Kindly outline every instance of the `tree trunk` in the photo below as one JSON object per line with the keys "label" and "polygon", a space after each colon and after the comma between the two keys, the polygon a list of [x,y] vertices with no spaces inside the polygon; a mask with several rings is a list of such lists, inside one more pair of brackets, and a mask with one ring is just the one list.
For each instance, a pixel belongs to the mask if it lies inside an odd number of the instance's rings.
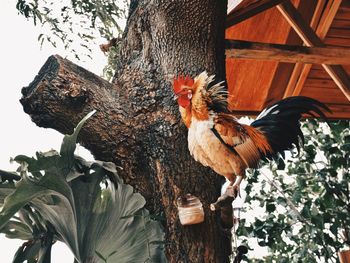
{"label": "tree trunk", "polygon": [[[185,0],[179,1],[159,0],[147,1],[131,1],[129,17],[117,60],[116,74],[112,84],[58,56],[51,56],[33,82],[22,90],[23,96],[21,100],[25,110],[38,126],[53,128],[63,133],[69,133],[81,118],[94,108],[98,111],[86,124],[81,133],[79,140],[98,159],[115,162],[120,168],[119,174],[128,183],[134,186],[147,200],[147,208],[154,214],[163,216],[166,235],[166,252],[169,262],[228,262],[231,251],[230,234],[220,226],[218,216],[209,210],[209,206],[219,195],[223,179],[193,160],[187,148],[187,131],[180,119],[177,103],[173,100],[171,85],[172,76],[179,74],[189,74],[193,76],[205,70],[218,76],[218,80],[223,80],[225,75],[224,44],[224,33],[227,1],[197,0]],[[205,222],[199,225],[181,226],[177,217],[176,198],[189,192],[201,199],[205,209]]]}

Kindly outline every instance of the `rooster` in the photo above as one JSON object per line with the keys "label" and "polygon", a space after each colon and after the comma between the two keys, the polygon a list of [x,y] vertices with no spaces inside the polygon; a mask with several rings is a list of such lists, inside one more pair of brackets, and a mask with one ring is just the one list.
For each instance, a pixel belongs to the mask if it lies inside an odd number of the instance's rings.
{"label": "rooster", "polygon": [[177,99],[182,119],[188,129],[188,147],[192,156],[204,166],[208,166],[217,173],[227,178],[230,182],[231,191],[238,193],[240,184],[245,175],[246,168],[256,168],[262,159],[273,159],[280,155],[284,156],[284,151],[292,149],[294,144],[299,152],[300,138],[303,143],[304,139],[299,121],[303,114],[317,115],[325,119],[324,111],[330,111],[325,105],[316,100],[307,97],[297,96],[284,99],[263,110],[257,118],[249,125],[239,123],[235,116],[227,110],[227,90],[222,82],[213,85],[214,76],[209,76],[204,72],[194,78],[179,76],[173,80],[173,89]]}

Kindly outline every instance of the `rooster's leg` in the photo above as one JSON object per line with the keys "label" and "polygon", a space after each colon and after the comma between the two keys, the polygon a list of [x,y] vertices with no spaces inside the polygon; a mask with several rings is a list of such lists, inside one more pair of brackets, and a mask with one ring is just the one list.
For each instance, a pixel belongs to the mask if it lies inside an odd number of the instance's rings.
{"label": "rooster's leg", "polygon": [[240,189],[240,185],[243,179],[243,176],[239,175],[235,178],[235,181],[230,181],[230,183],[227,190],[230,191],[231,191],[231,196],[235,196],[239,195]]}
{"label": "rooster's leg", "polygon": [[230,181],[229,185],[226,189],[225,193],[218,198],[216,202],[210,205],[210,209],[213,211],[220,211],[220,213],[221,223],[224,228],[232,228],[233,224],[233,214],[232,203],[235,199],[239,193],[240,184],[243,178],[243,176],[236,176],[236,178],[234,181]]}
{"label": "rooster's leg", "polygon": [[230,181],[230,183],[227,187],[225,193],[220,196],[214,204],[213,202],[210,206],[211,211],[220,210],[222,206],[227,206],[231,207],[232,203],[232,202],[239,194],[240,185],[243,178],[243,176],[236,176],[236,178],[234,181]]}

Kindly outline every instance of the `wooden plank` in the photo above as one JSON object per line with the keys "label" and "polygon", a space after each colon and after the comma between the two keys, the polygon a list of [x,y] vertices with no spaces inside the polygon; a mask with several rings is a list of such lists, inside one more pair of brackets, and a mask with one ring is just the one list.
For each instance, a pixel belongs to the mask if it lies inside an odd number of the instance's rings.
{"label": "wooden plank", "polygon": [[327,37],[338,38],[344,38],[348,39],[349,42],[350,38],[350,27],[348,28],[330,28],[330,30],[328,32]]}
{"label": "wooden plank", "polygon": [[343,93],[347,98],[350,102],[350,80],[348,75],[344,68],[339,65],[326,65],[322,64],[322,65],[327,72],[331,77]]}
{"label": "wooden plank", "polygon": [[[228,100],[230,109],[234,109],[239,108],[243,110],[248,110],[254,109],[261,110],[265,100],[265,96],[271,83],[272,77],[270,73],[274,71],[278,63],[271,61],[267,61],[239,60],[227,59],[227,73],[229,84],[229,89],[230,95]],[[230,65],[233,61],[235,65]],[[253,69],[255,70],[248,70]]]}
{"label": "wooden plank", "polygon": [[330,37],[326,36],[328,37],[324,40],[324,42],[327,46],[338,47],[350,47],[350,37],[346,38],[338,38]]}
{"label": "wooden plank", "polygon": [[322,66],[323,65],[314,65],[312,66],[314,70],[320,70],[320,71],[324,70]]}
{"label": "wooden plank", "polygon": [[334,89],[338,91],[337,87],[333,80],[331,79],[316,79],[318,78],[313,79],[309,77],[305,82],[304,86],[320,88],[330,89]]}
{"label": "wooden plank", "polygon": [[335,28],[350,28],[350,20],[340,20],[336,18],[335,18],[332,24],[332,27]]}
{"label": "wooden plank", "polygon": [[313,66],[310,71],[309,76],[308,74],[308,78],[313,79],[325,79],[329,80],[333,81],[332,80],[326,71],[322,68],[320,69],[322,70],[315,69],[315,67]]}
{"label": "wooden plank", "polygon": [[349,102],[348,101],[347,98],[343,95],[339,89],[331,89],[320,87],[305,86],[305,87],[300,94],[300,95],[314,98],[321,101],[326,104],[331,103],[345,104]]}
{"label": "wooden plank", "polygon": [[345,65],[344,68],[347,73],[350,74],[350,66],[349,65]]}
{"label": "wooden plank", "polygon": [[[320,46],[320,47],[324,46],[322,41],[316,34],[312,29],[304,20],[297,10],[295,8],[291,2],[285,2],[279,5],[278,4],[278,9],[298,34],[303,40],[306,45],[311,46]],[[336,83],[340,89],[349,100],[350,102],[350,80],[347,74],[344,69],[340,66],[334,65],[326,65],[322,64],[325,69]],[[342,0],[335,0],[333,1],[340,4]],[[331,19],[329,23],[332,23]]]}
{"label": "wooden plank", "polygon": [[302,90],[305,82],[308,77],[310,71],[312,67],[313,66],[309,64],[305,64],[307,65],[304,65],[299,78],[297,82],[294,90],[293,91],[292,96],[298,96]]}
{"label": "wooden plank", "polygon": [[260,60],[269,60],[281,62],[294,63],[328,64],[330,65],[343,64],[350,64],[350,49],[338,48],[316,47],[310,47],[291,45],[286,45],[265,43],[253,42],[238,40],[226,40],[226,58],[232,58]]}
{"label": "wooden plank", "polygon": [[350,9],[350,1],[346,0],[344,0],[342,4],[342,7],[345,8]]}
{"label": "wooden plank", "polygon": [[[337,12],[337,17],[338,19],[342,19],[346,20],[350,19],[350,13],[349,15],[350,8],[346,7],[342,5],[340,8],[338,14]],[[344,2],[346,2],[345,0]]]}
{"label": "wooden plank", "polygon": [[288,0],[247,0],[243,1],[227,16],[226,21],[226,28],[228,28],[239,23],[252,17],[279,4]]}
{"label": "wooden plank", "polygon": [[328,104],[327,106],[329,107],[332,112],[332,114],[327,114],[325,115],[331,119],[349,119],[350,117],[350,105],[348,104]]}

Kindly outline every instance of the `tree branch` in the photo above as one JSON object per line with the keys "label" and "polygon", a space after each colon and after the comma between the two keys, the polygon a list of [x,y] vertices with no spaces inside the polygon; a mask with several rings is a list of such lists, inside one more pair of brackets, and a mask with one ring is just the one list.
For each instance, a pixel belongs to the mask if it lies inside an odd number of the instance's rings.
{"label": "tree branch", "polygon": [[90,145],[94,150],[93,154],[104,160],[111,161],[115,161],[119,158],[110,158],[114,155],[124,157],[121,141],[128,139],[129,146],[132,142],[131,138],[126,138],[130,127],[125,110],[120,104],[119,94],[116,92],[117,88],[112,84],[106,81],[94,74],[57,55],[49,57],[49,58],[33,81],[29,86],[22,89],[23,96],[20,101],[23,105],[24,111],[30,115],[32,119],[39,127],[52,128],[62,133],[71,133],[76,125],[86,114],[94,109],[99,110],[84,126],[80,136],[80,141],[85,145]]}

